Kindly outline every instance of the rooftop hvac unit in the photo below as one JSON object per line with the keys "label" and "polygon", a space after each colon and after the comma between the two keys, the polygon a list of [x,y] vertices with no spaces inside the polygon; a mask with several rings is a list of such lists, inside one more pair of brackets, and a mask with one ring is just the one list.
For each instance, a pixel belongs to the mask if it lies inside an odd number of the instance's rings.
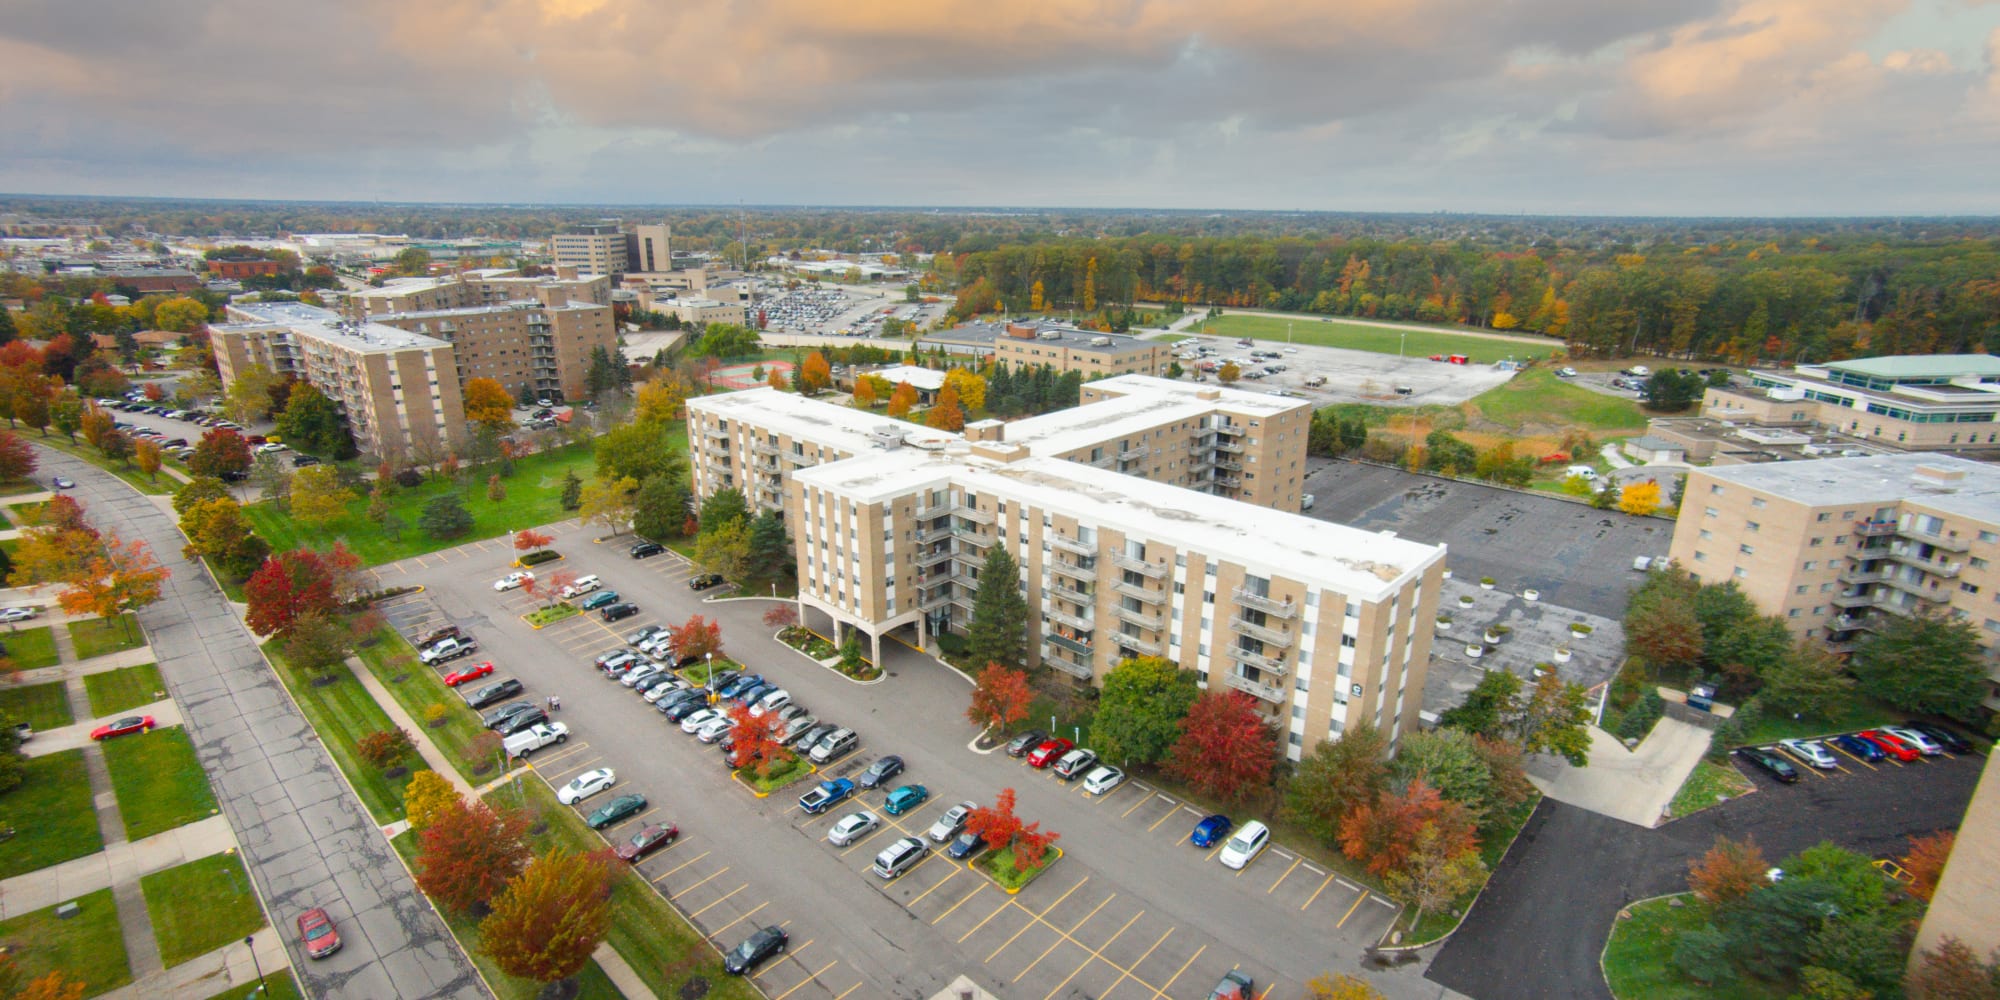
{"label": "rooftop hvac unit", "polygon": [[887,450],[892,450],[900,448],[904,442],[904,431],[895,425],[882,425],[874,429],[870,436],[875,447]]}
{"label": "rooftop hvac unit", "polygon": [[1091,345],[1101,347],[1110,346],[1113,342],[1112,338],[1108,337],[1098,337],[1091,340]]}
{"label": "rooftop hvac unit", "polygon": [[1062,334],[1058,331],[1052,330],[1044,331],[1039,334],[1039,339],[1047,341],[1061,340]]}

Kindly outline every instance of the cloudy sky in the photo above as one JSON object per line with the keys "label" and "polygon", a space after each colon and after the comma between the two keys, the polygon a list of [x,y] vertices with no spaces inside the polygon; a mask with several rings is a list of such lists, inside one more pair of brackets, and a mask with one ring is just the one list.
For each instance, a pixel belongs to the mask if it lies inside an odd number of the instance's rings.
{"label": "cloudy sky", "polygon": [[997,205],[1705,215],[2000,213],[2000,0],[614,0],[173,0],[0,0],[0,191],[172,196],[540,202]]}

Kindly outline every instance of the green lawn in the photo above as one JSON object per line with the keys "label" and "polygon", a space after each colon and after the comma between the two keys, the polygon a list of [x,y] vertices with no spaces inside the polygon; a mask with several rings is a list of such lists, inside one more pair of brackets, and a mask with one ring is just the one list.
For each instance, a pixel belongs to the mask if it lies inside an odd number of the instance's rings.
{"label": "green lawn", "polygon": [[0,483],[0,497],[14,496],[40,492],[48,490],[48,484],[32,478],[27,478]]}
{"label": "green lawn", "polygon": [[138,626],[135,616],[129,612],[113,618],[101,618],[67,623],[79,660],[84,660],[146,645],[144,631]]}
{"label": "green lawn", "polygon": [[476,775],[465,754],[473,740],[486,731],[477,713],[467,707],[462,698],[445,685],[437,671],[419,662],[415,649],[392,628],[384,627],[375,634],[376,644],[358,650],[358,654],[369,669],[412,718],[422,720],[429,705],[442,704],[448,708],[445,724],[434,728],[426,726],[424,732],[445,754],[455,769],[471,783],[478,784],[490,779],[493,774]]}
{"label": "green lawn", "polygon": [[165,687],[156,664],[148,663],[87,675],[83,679],[93,715],[101,717],[152,703],[165,697]]}
{"label": "green lawn", "polygon": [[23,528],[40,525],[46,501],[16,503],[7,505],[12,521]]}
{"label": "green lawn", "polygon": [[[565,471],[571,471],[588,483],[596,467],[589,442],[517,460],[513,477],[504,480],[507,496],[497,504],[486,499],[485,476],[468,477],[465,486],[430,479],[414,489],[398,489],[390,502],[392,513],[406,525],[400,540],[391,540],[366,515],[368,497],[359,495],[349,506],[347,514],[321,530],[309,530],[291,520],[289,514],[267,503],[253,504],[244,510],[257,533],[278,552],[303,547],[324,549],[339,540],[371,566],[565,519],[574,515],[561,509],[559,500]],[[424,504],[440,494],[457,491],[474,520],[472,532],[454,539],[431,539],[417,524]]]}
{"label": "green lawn", "polygon": [[1525,427],[1532,424],[1572,426],[1594,431],[1638,431],[1647,428],[1647,418],[1635,400],[1616,398],[1579,387],[1559,378],[1548,368],[1535,368],[1517,373],[1513,379],[1476,397],[1468,404],[1487,420],[1505,426]]}
{"label": "green lawn", "polygon": [[1870,728],[1902,721],[1903,714],[1857,693],[1830,719],[1807,718],[1799,719],[1767,713],[1742,732],[1733,745],[1760,745],[1793,738],[1810,738]]}
{"label": "green lawn", "polygon": [[217,807],[206,777],[184,728],[174,726],[104,741],[102,747],[128,838],[135,841],[216,814]]}
{"label": "green lawn", "polygon": [[1190,331],[1212,336],[1286,342],[1290,326],[1290,342],[1388,354],[1403,353],[1406,357],[1423,358],[1433,354],[1463,354],[1479,365],[1512,358],[1547,357],[1563,348],[1556,339],[1538,343],[1526,343],[1452,332],[1444,329],[1428,330],[1386,328],[1303,315],[1295,319],[1230,314],[1208,320]]}
{"label": "green lawn", "polygon": [[52,626],[38,626],[5,633],[0,639],[4,641],[6,653],[13,661],[17,670],[29,670],[53,666],[60,662]]}
{"label": "green lawn", "polygon": [[46,437],[29,438],[34,442],[76,456],[117,476],[143,493],[161,495],[173,493],[181,483],[167,474],[163,468],[156,481],[150,480],[133,465],[109,462],[94,448],[80,440],[73,443],[68,441],[59,434]]}
{"label": "green lawn", "polygon": [[[301,994],[298,985],[289,970],[275,970],[266,972],[264,980],[267,991],[259,996],[259,1000],[300,1000]],[[207,1000],[248,1000],[259,990],[259,983],[255,980],[215,995]]]}
{"label": "green lawn", "polygon": [[1753,787],[1750,781],[1732,766],[1702,760],[1697,764],[1668,807],[1669,816],[1680,818],[1749,792]]}
{"label": "green lawn", "polygon": [[1615,920],[1601,961],[1612,995],[1620,1000],[1774,1000],[1788,995],[1791,991],[1749,980],[1727,985],[1698,985],[1683,979],[1671,964],[1677,934],[1702,927],[1707,918],[1703,909],[1690,895],[1673,896],[1685,905],[1673,907],[1670,899],[1649,900],[1629,907],[1630,919]]}
{"label": "green lawn", "polygon": [[74,720],[62,681],[39,684],[0,688],[0,715],[13,722],[27,721],[36,731],[43,731],[71,724]]}
{"label": "green lawn", "polygon": [[66,982],[84,984],[84,997],[96,996],[133,981],[111,889],[107,888],[76,898],[80,913],[67,921],[57,917],[53,906],[0,922],[0,942],[8,946],[24,982],[57,970]]}
{"label": "green lawn", "polygon": [[15,836],[0,843],[0,878],[8,878],[94,853],[103,847],[82,749],[73,749],[25,759],[23,784],[0,799],[0,826],[16,830]]}
{"label": "green lawn", "polygon": [[141,883],[162,961],[170,968],[250,935],[265,925],[265,919],[238,854],[224,852],[144,876]]}
{"label": "green lawn", "polygon": [[402,794],[411,777],[407,774],[393,780],[363,761],[356,748],[359,740],[370,733],[395,728],[386,714],[344,665],[328,674],[336,680],[323,686],[312,684],[312,677],[289,666],[274,640],[263,645],[265,655],[302,710],[323,745],[348,778],[373,817],[380,824],[390,823],[402,817]]}
{"label": "green lawn", "polygon": [[[503,972],[488,958],[477,950],[480,938],[477,919],[459,915],[439,907],[439,913],[500,1000],[532,1000],[540,995],[541,985],[532,981],[509,976]],[[621,1000],[622,995],[597,963],[593,959],[577,977],[579,987],[578,1000]],[[407,831],[392,839],[392,844],[405,861],[413,865],[417,850],[417,834]]]}

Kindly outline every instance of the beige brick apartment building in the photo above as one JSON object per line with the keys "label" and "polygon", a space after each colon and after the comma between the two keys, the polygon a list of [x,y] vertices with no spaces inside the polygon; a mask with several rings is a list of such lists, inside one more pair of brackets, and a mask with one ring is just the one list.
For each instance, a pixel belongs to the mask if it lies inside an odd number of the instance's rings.
{"label": "beige brick apartment building", "polygon": [[689,424],[698,494],[739,487],[754,504],[784,511],[796,543],[801,602],[869,635],[879,657],[881,637],[897,633],[917,642],[967,625],[985,555],[995,543],[1008,545],[1023,569],[1025,593],[1038,616],[1032,660],[1089,683],[1129,655],[1159,655],[1256,698],[1287,737],[1292,759],[1349,725],[1373,725],[1393,736],[1415,726],[1428,655],[1444,550],[1295,515],[1310,406],[1282,398],[1130,376],[1087,385],[1084,406],[1027,421],[975,423],[962,437],[765,389],[690,400]]}
{"label": "beige brick apartment building", "polygon": [[2000,357],[1980,354],[1890,356],[1799,366],[1789,372],[1750,370],[1747,386],[1707,389],[1701,415],[1761,427],[1819,427],[1878,445],[1903,450],[1991,454],[2000,450]]}
{"label": "beige brick apartment building", "polygon": [[996,360],[1006,363],[1010,368],[1050,366],[1059,374],[1074,371],[1086,375],[1164,375],[1172,361],[1171,343],[1057,327],[1009,323],[993,343]]}
{"label": "beige brick apartment building", "polygon": [[559,393],[572,399],[586,396],[590,356],[598,347],[616,355],[617,336],[607,277],[577,278],[571,270],[559,277],[523,277],[510,270],[483,269],[437,278],[401,279],[351,295],[344,301],[347,316],[435,337],[455,345],[459,381],[478,377],[493,378],[514,394],[526,386],[537,396]]}
{"label": "beige brick apartment building", "polygon": [[[1848,650],[1884,616],[1938,610],[1974,624],[1992,664],[1990,679],[2000,685],[2000,468],[1955,457],[1935,454],[1899,454],[1696,469],[1687,478],[1671,551],[1673,558],[1705,583],[1736,582],[1764,613],[1782,617],[1797,635],[1825,641],[1835,650]],[[2000,689],[1989,690],[1986,706],[2000,711]]]}
{"label": "beige brick apartment building", "polygon": [[437,339],[378,324],[345,320],[330,310],[294,303],[258,303],[227,306],[227,322],[209,327],[223,384],[257,364],[274,372],[294,374],[332,399],[346,416],[357,447],[362,453],[392,459],[440,455],[461,445],[467,437],[453,346]]}

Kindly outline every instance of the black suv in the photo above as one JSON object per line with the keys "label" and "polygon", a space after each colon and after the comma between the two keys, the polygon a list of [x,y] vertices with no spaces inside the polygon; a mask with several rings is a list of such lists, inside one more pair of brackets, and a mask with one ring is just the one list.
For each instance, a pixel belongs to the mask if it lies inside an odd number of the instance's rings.
{"label": "black suv", "polygon": [[1772,752],[1756,747],[1744,747],[1737,750],[1737,754],[1764,770],[1781,783],[1795,783],[1800,780],[1799,772],[1790,762]]}
{"label": "black suv", "polygon": [[699,591],[724,584],[724,578],[719,574],[709,573],[707,574],[699,574],[689,579],[688,587],[692,590]]}
{"label": "black suv", "polygon": [[477,710],[509,697],[521,694],[524,689],[522,683],[517,679],[510,678],[486,685],[474,691],[466,700],[468,707]]}
{"label": "black suv", "polygon": [[600,612],[603,622],[613,622],[637,615],[640,611],[636,604],[628,602],[620,602],[604,607]]}
{"label": "black suv", "polygon": [[633,545],[629,551],[630,557],[634,559],[641,559],[660,554],[664,551],[664,547],[656,542],[647,541]]}
{"label": "black suv", "polygon": [[525,701],[518,701],[510,703],[483,715],[482,722],[486,729],[495,729],[506,723],[508,719],[522,713],[541,710],[533,703]]}

